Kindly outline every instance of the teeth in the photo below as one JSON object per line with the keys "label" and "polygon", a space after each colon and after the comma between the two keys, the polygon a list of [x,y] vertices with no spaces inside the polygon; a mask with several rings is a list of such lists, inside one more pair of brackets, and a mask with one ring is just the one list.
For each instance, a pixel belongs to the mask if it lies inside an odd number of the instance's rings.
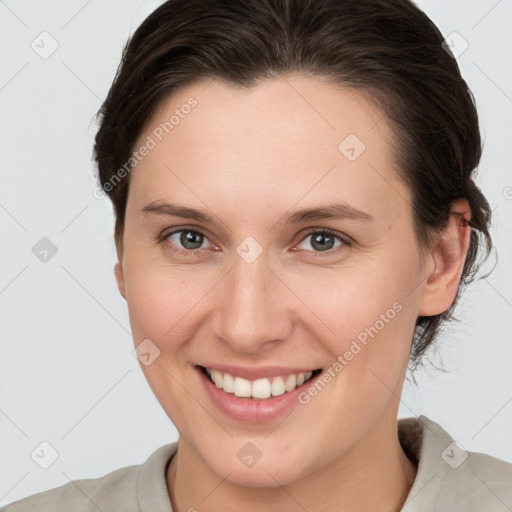
{"label": "teeth", "polygon": [[235,389],[234,385],[234,381],[233,377],[229,374],[225,373],[224,375],[223,384],[223,390],[226,392],[230,393],[234,393],[234,389]]}
{"label": "teeth", "polygon": [[310,371],[297,374],[290,374],[286,376],[277,376],[272,379],[262,378],[252,381],[239,377],[235,377],[228,373],[224,373],[213,369],[205,368],[208,374],[216,386],[227,393],[231,393],[238,397],[261,399],[266,399],[272,396],[278,396],[293,390],[312,377],[312,372]]}
{"label": "teeth", "polygon": [[252,397],[261,399],[265,399],[271,396],[271,384],[268,378],[262,378],[257,380],[252,383]]}
{"label": "teeth", "polygon": [[213,381],[218,388],[222,388],[223,386],[223,374],[215,370],[211,370],[211,377]]}
{"label": "teeth", "polygon": [[271,392],[272,396],[278,396],[285,393],[286,392],[285,385],[283,377],[279,376],[274,378],[273,383],[272,381]]}
{"label": "teeth", "polygon": [[251,382],[245,379],[238,377],[236,377],[234,381],[234,392],[235,396],[242,397],[250,397],[251,395]]}
{"label": "teeth", "polygon": [[295,389],[297,380],[296,375],[292,374],[290,374],[287,379],[285,385],[285,390],[288,392],[293,391],[291,390]]}

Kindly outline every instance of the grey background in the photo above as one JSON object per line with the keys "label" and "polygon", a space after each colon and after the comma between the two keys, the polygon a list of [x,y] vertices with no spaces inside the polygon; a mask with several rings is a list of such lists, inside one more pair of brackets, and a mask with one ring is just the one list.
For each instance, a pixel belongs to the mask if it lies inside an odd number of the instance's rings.
{"label": "grey background", "polygon": [[[177,432],[154,397],[135,358],[126,304],[117,291],[113,270],[115,251],[112,237],[114,221],[110,202],[94,198],[95,172],[90,158],[96,126],[92,119],[109,88],[119,62],[122,44],[160,1],[0,1],[1,74],[0,79],[0,222],[1,230],[0,301],[0,505],[81,478],[97,477],[122,466],[142,463],[155,448],[177,439]],[[500,259],[490,277],[471,285],[458,311],[462,322],[445,331],[440,341],[442,361],[449,374],[432,370],[417,373],[418,388],[406,382],[399,417],[423,414],[438,422],[467,450],[484,452],[512,462],[512,268],[511,262],[512,218],[512,70],[509,59],[512,54],[512,3],[508,0],[422,1],[418,3],[446,35],[456,32],[470,45],[457,59],[464,75],[477,100],[485,146],[478,179],[495,212],[493,234]],[[55,255],[49,252],[45,263],[39,260],[32,250],[44,236],[58,249]],[[49,442],[59,457],[45,470],[30,456],[43,450],[48,464],[53,450],[41,442]],[[44,59],[30,46],[39,44],[39,52],[51,50],[52,37],[59,45],[53,54]],[[463,41],[451,38],[459,50]],[[52,36],[39,36],[44,30]]]}

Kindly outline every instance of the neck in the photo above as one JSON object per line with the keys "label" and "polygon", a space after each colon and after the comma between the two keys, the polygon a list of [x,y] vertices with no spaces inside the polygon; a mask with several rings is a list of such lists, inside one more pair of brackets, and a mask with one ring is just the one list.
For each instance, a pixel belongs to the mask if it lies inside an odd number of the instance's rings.
{"label": "neck", "polygon": [[361,512],[373,509],[383,512],[401,510],[416,476],[416,467],[406,456],[398,442],[396,410],[386,416],[381,416],[373,426],[350,450],[321,469],[300,480],[287,485],[268,488],[249,488],[238,486],[212,472],[189,444],[180,437],[178,452],[169,465],[167,476],[167,483],[174,512],[186,512],[194,509],[211,512],[227,512],[243,510],[248,512],[263,510],[274,512],[302,510],[314,510],[320,512],[338,510]]}

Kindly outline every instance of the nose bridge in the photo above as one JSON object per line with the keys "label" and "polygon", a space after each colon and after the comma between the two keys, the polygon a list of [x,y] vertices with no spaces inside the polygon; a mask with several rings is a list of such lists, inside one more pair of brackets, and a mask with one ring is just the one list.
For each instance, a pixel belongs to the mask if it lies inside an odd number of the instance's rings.
{"label": "nose bridge", "polygon": [[245,257],[243,250],[248,248],[242,243],[237,250],[233,267],[223,285],[221,302],[218,309],[219,321],[216,334],[227,343],[231,345],[234,350],[242,352],[255,352],[265,343],[282,339],[287,335],[285,331],[287,324],[284,305],[280,300],[279,308],[275,301],[275,291],[273,287],[277,286],[273,273],[268,267],[268,259],[263,252],[254,259]]}

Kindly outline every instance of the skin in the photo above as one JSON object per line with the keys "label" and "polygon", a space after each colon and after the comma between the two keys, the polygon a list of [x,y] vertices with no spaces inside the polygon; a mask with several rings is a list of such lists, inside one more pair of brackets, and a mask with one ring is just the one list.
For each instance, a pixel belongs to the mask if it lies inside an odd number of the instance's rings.
{"label": "skin", "polygon": [[[410,191],[399,177],[391,152],[393,134],[382,116],[359,95],[318,78],[295,74],[262,82],[254,89],[237,89],[219,80],[196,83],[177,92],[158,109],[140,135],[136,148],[192,96],[199,104],[131,170],[125,228],[115,272],[120,292],[127,301],[135,346],[148,337],[161,352],[149,366],[141,365],[150,387],[179,432],[179,449],[165,474],[173,508],[178,512],[194,508],[201,511],[400,510],[416,476],[416,468],[404,453],[397,439],[397,413],[417,316],[439,314],[453,303],[469,243],[470,227],[453,215],[445,232],[433,234],[431,249],[418,246],[413,227]],[[207,397],[192,365],[210,363],[257,366],[328,368],[347,350],[358,334],[374,324],[396,302],[402,309],[307,405],[297,404],[289,416],[261,425],[240,423],[223,415]],[[297,224],[279,225],[277,219],[293,210],[341,201],[371,215],[373,219],[318,219]],[[217,225],[140,211],[146,204],[162,200],[209,211],[219,219]],[[158,243],[158,235],[189,228],[204,234],[200,250],[180,245],[180,233]],[[337,148],[348,134],[356,134],[367,148],[355,161],[349,161]],[[310,234],[328,228],[350,237],[348,245],[338,239],[323,252]],[[253,263],[247,263],[235,250],[248,235],[254,238],[264,251]],[[250,468],[241,463],[236,453],[249,441],[263,454],[259,462]],[[451,209],[470,219],[469,204],[462,198]]]}

